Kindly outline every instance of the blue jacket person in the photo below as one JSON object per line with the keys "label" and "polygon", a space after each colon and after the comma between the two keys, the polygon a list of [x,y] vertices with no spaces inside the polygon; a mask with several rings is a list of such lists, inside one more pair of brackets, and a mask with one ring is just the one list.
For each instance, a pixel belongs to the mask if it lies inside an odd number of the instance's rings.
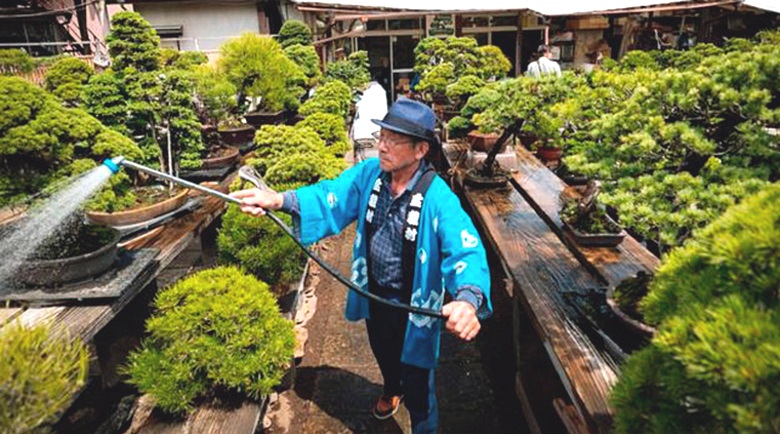
{"label": "blue jacket person", "polygon": [[[484,247],[472,222],[462,208],[458,199],[424,158],[432,146],[438,146],[435,130],[436,116],[425,104],[401,97],[390,109],[383,120],[373,120],[381,127],[378,144],[379,158],[369,159],[347,170],[337,178],[283,193],[253,189],[234,192],[233,196],[244,200],[243,212],[262,216],[264,209],[281,210],[291,213],[303,242],[309,244],[336,233],[357,220],[351,280],[364,289],[388,299],[441,311],[447,318],[445,328],[465,341],[471,341],[480,331],[480,320],[489,316],[492,311],[489,292],[490,282]],[[380,419],[392,417],[403,400],[411,415],[413,433],[435,433],[438,427],[438,410],[435,387],[435,369],[439,355],[441,320],[370,302],[352,291],[348,296],[345,316],[352,321],[365,319],[370,343],[384,379],[383,393],[373,406],[373,415]],[[453,300],[444,305],[445,289]]]}

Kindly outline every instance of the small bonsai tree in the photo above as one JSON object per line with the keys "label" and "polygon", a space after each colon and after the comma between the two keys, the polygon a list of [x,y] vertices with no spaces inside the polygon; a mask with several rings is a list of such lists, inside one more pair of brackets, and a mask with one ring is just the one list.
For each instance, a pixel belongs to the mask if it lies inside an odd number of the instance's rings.
{"label": "small bonsai tree", "polygon": [[164,68],[168,68],[188,70],[192,70],[200,65],[207,64],[209,60],[206,54],[199,51],[181,51],[167,48],[163,48],[161,51],[161,66]]}
{"label": "small bonsai tree", "polygon": [[454,116],[447,124],[448,134],[450,138],[462,138],[466,136],[472,127],[470,121],[464,117],[460,116]]}
{"label": "small bonsai tree", "polygon": [[310,45],[293,44],[288,46],[284,49],[285,55],[299,67],[307,78],[306,85],[309,87],[315,86],[318,82],[322,74],[320,67],[320,60],[314,47]]}
{"label": "small bonsai tree", "polygon": [[213,125],[226,128],[235,127],[241,124],[238,114],[238,104],[236,99],[237,89],[231,82],[214,67],[209,65],[201,65],[195,71],[193,75],[195,90],[200,106],[201,118]]}
{"label": "small bonsai tree", "polygon": [[780,308],[777,290],[780,285],[778,266],[780,239],[780,185],[775,183],[730,209],[665,258],[650,286],[650,293],[639,305],[648,321],[660,327],[650,346],[630,357],[613,392],[613,401],[617,410],[616,429],[618,433],[648,432],[653,433],[678,432],[734,432],[759,433],[776,431],[780,417],[780,400],[776,387],[780,374],[776,345],[780,338]]}
{"label": "small bonsai tree", "polygon": [[45,79],[45,88],[63,101],[67,106],[78,106],[81,100],[81,93],[84,86],[94,74],[94,68],[83,60],[72,57],[65,57],[53,63],[47,72]]}
{"label": "small bonsai tree", "polygon": [[273,112],[286,108],[295,108],[295,103],[302,93],[300,86],[305,80],[305,76],[299,67],[287,57],[279,43],[269,37],[250,33],[246,33],[238,37],[225,42],[220,48],[220,58],[218,64],[219,71],[238,89],[238,101],[243,102],[244,96],[256,97],[262,98],[258,108]]}
{"label": "small bonsai tree", "polygon": [[304,116],[308,116],[315,113],[328,113],[336,115],[343,119],[347,117],[352,103],[352,91],[349,86],[340,81],[336,80],[322,85],[316,89],[313,97],[305,102],[299,109],[299,113]]}
{"label": "small bonsai tree", "polygon": [[467,75],[462,77],[461,77],[454,83],[446,87],[445,94],[453,106],[458,110],[464,107],[469,98],[482,90],[486,84],[484,80],[474,75]]}
{"label": "small bonsai tree", "polygon": [[154,300],[155,314],[145,323],[149,335],[143,342],[140,350],[131,353],[126,369],[130,377],[129,381],[143,392],[152,395],[160,409],[170,413],[181,413],[192,409],[198,400],[217,389],[225,389],[243,394],[255,399],[271,392],[271,388],[279,383],[286,367],[292,359],[295,342],[292,322],[281,318],[277,304],[266,284],[234,267],[220,267],[199,272],[161,291]]}
{"label": "small bonsai tree", "polygon": [[306,24],[297,20],[286,20],[282,26],[279,32],[277,39],[280,45],[285,48],[298,44],[306,46],[307,45],[311,45],[313,41],[312,32]]}
{"label": "small bonsai tree", "polygon": [[255,154],[257,158],[253,160],[252,165],[264,176],[268,167],[285,154],[314,152],[318,153],[325,151],[325,141],[319,136],[315,130],[305,127],[281,125],[264,125],[257,132],[255,136],[256,149]]}
{"label": "small bonsai tree", "polygon": [[353,90],[363,90],[369,82],[370,78],[368,55],[366,51],[357,51],[352,53],[345,59],[330,63],[327,68],[325,74],[324,82],[340,81],[346,84]]}
{"label": "small bonsai tree", "polygon": [[85,384],[89,366],[89,351],[79,339],[73,340],[63,336],[51,336],[49,328],[42,326],[29,328],[17,323],[5,326],[0,336],[0,354],[3,354],[3,361],[0,365],[0,431],[4,433],[19,434],[40,431],[42,425],[54,423],[57,416],[67,408],[74,396]]}

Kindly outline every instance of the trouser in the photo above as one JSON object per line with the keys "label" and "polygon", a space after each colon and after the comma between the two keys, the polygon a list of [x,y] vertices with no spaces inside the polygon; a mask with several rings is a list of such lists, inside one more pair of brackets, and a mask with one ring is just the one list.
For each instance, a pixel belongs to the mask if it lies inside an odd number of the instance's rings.
{"label": "trouser", "polygon": [[[370,345],[384,379],[383,393],[387,396],[403,395],[405,405],[410,413],[413,433],[418,434],[436,433],[438,425],[438,408],[435,383],[435,370],[416,367],[400,362],[408,316],[408,312],[402,310],[381,305],[372,301],[369,308],[370,318],[366,322]],[[375,291],[381,296],[399,301],[390,291]]]}

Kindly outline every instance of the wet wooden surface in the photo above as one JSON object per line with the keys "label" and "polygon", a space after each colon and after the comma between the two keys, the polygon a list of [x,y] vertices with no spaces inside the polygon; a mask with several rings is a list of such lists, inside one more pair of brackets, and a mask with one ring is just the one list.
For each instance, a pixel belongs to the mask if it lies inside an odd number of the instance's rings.
{"label": "wet wooden surface", "polygon": [[[583,294],[606,285],[613,285],[641,270],[654,270],[658,263],[657,259],[629,236],[619,248],[580,248],[562,234],[559,215],[560,195],[567,187],[558,177],[523,149],[518,148],[511,182],[501,189],[480,190],[465,186],[461,182],[467,160],[464,145],[446,144],[445,156],[451,167],[457,190],[461,190],[474,211],[479,224],[513,279],[515,297],[541,340],[544,349],[568,396],[566,402],[556,398],[554,408],[570,432],[611,432],[613,410],[609,404],[609,393],[617,378],[617,365],[599,338],[600,331],[588,328],[566,302],[567,295]],[[566,190],[564,195],[578,195],[576,191]]]}
{"label": "wet wooden surface", "polygon": [[266,397],[262,402],[245,402],[234,408],[218,408],[202,406],[198,408],[187,418],[183,420],[173,420],[169,417],[163,416],[154,409],[154,404],[150,396],[146,395],[140,399],[131,424],[125,434],[187,434],[191,433],[204,434],[220,434],[224,433],[239,434],[243,433],[254,434],[258,428]]}

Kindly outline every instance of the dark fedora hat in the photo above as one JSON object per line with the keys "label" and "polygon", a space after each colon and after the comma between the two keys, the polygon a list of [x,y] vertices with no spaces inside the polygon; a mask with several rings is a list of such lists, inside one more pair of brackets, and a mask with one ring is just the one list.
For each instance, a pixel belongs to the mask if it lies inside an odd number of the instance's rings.
{"label": "dark fedora hat", "polygon": [[436,116],[431,108],[424,104],[405,97],[400,97],[390,108],[387,114],[382,120],[372,119],[373,122],[383,128],[398,133],[403,134],[427,141],[434,145],[438,144],[438,139],[435,132],[436,124]]}

